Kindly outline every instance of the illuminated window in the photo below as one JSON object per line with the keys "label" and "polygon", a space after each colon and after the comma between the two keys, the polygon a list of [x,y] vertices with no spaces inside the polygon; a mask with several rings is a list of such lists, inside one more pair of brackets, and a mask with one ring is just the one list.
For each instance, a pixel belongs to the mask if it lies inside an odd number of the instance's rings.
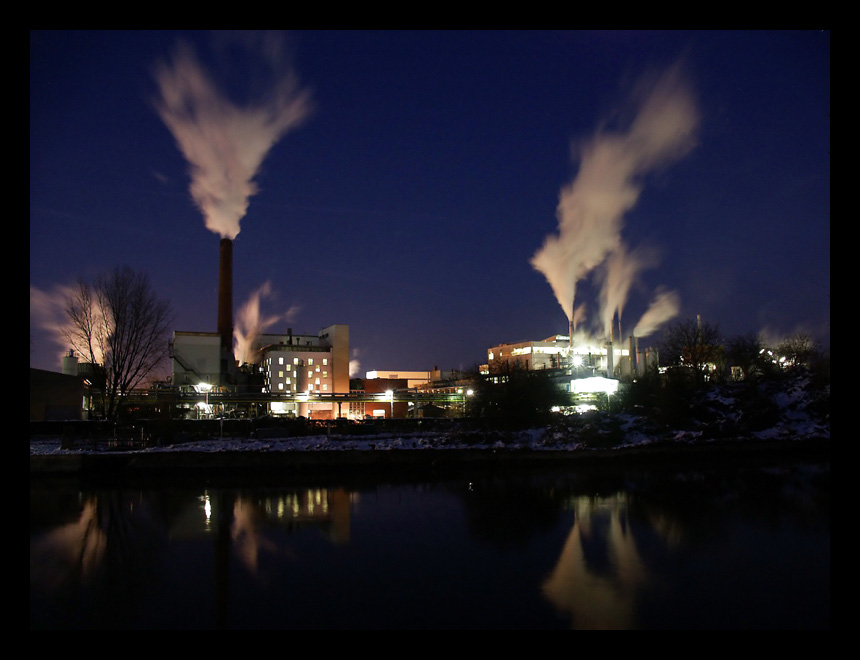
{"label": "illuminated window", "polygon": [[283,390],[284,388],[284,384],[279,382],[278,387],[279,390]]}
{"label": "illuminated window", "polygon": [[319,365],[317,365],[315,369],[316,372],[320,372],[321,369]]}
{"label": "illuminated window", "polygon": [[309,358],[308,361],[308,365],[313,365],[313,358]]}
{"label": "illuminated window", "polygon": [[281,370],[278,371],[278,376],[279,378],[283,378],[284,376],[284,372]]}
{"label": "illuminated window", "polygon": [[283,365],[284,363],[284,359],[282,356],[278,358],[278,363],[279,365]]}
{"label": "illuminated window", "polygon": [[293,364],[298,366],[299,360],[296,356],[293,360]]}
{"label": "illuminated window", "polygon": [[315,381],[315,385],[320,385],[320,378],[316,378]]}
{"label": "illuminated window", "polygon": [[322,385],[322,389],[325,391],[327,391],[327,383],[325,383]]}
{"label": "illuminated window", "polygon": [[327,358],[323,358],[323,365],[327,365],[328,363],[328,362]]}
{"label": "illuminated window", "polygon": [[323,371],[322,374],[323,378],[327,378],[328,377],[328,373],[327,371]]}

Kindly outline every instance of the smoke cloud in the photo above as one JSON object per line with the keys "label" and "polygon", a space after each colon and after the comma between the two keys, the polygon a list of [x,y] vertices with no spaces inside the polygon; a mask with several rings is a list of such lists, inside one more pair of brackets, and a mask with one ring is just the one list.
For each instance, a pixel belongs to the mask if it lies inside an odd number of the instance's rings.
{"label": "smoke cloud", "polygon": [[573,150],[574,159],[580,162],[576,178],[561,190],[557,210],[558,232],[546,238],[543,245],[531,259],[531,265],[545,276],[569,321],[573,321],[577,284],[602,265],[605,269],[601,305],[601,321],[608,335],[614,313],[623,309],[633,282],[643,268],[654,266],[654,255],[627,250],[622,237],[625,215],[636,205],[642,191],[645,176],[682,158],[695,146],[699,117],[696,103],[680,69],[675,67],[656,78],[642,81],[632,96],[633,117],[622,130],[598,129],[594,137]]}
{"label": "smoke cloud", "polygon": [[240,231],[240,222],[247,212],[250,197],[258,191],[254,179],[264,159],[274,144],[290,130],[301,124],[312,111],[310,94],[300,88],[291,67],[283,56],[276,35],[262,34],[254,45],[254,54],[262,57],[271,77],[263,92],[243,105],[236,104],[218,87],[203,67],[189,45],[180,43],[171,61],[160,63],[154,72],[160,95],[155,103],[157,112],[173,135],[190,168],[190,194],[204,217],[207,228],[225,238],[234,239]]}

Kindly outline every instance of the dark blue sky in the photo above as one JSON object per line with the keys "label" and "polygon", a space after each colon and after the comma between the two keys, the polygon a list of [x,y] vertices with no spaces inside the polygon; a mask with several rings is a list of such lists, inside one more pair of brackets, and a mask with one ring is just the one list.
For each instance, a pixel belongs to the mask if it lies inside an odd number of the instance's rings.
{"label": "dark blue sky", "polygon": [[[279,107],[297,115],[278,129],[270,147],[259,146],[252,193],[234,239],[234,298],[236,313],[261,290],[260,311],[269,332],[315,333],[333,323],[347,324],[359,371],[467,368],[485,360],[488,346],[567,333],[571,290],[557,291],[546,272],[531,265],[548,238],[559,246],[551,260],[567,272],[560,281],[574,288],[578,330],[600,336],[612,309],[621,309],[622,334],[629,335],[655,300],[671,301],[677,319],[701,316],[728,336],[754,331],[776,337],[802,331],[829,343],[830,289],[830,32],[816,31],[438,32],[301,31],[282,34],[280,66],[288,61],[298,82],[293,99]],[[285,69],[264,69],[254,50],[218,49],[226,35],[164,31],[98,32],[36,32],[30,33],[30,366],[58,371],[63,348],[44,326],[58,316],[48,311],[62,287],[124,264],[147,273],[157,294],[172,303],[176,330],[216,331],[219,232],[207,228],[201,204],[191,198],[190,152],[180,149],[179,131],[158,108],[169,92],[155,71],[188,74],[176,55],[179,42],[188,42],[198,67],[216,87],[207,107],[223,119],[279,100],[275,93]],[[625,273],[616,301],[601,312],[601,289],[611,272]],[[652,152],[646,147],[660,131],[674,132]],[[241,146],[258,143],[243,123]],[[656,340],[659,328],[641,341]]]}

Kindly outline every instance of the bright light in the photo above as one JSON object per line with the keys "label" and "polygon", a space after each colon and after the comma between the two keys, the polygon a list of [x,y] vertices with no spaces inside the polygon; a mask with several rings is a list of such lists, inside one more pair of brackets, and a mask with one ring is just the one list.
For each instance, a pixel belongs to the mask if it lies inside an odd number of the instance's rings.
{"label": "bright light", "polygon": [[601,393],[612,394],[617,392],[619,382],[618,380],[601,377],[588,377],[590,378],[575,379],[570,381],[570,390],[574,393]]}
{"label": "bright light", "polygon": [[212,390],[212,385],[208,383],[201,382],[194,386],[198,393],[207,393]]}

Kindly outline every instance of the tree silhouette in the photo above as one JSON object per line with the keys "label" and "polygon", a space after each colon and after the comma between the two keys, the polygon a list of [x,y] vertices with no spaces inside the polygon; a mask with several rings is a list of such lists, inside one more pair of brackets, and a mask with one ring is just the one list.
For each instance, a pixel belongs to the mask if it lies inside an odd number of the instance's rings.
{"label": "tree silhouette", "polygon": [[172,321],[172,313],[169,303],[158,299],[152,290],[147,276],[126,267],[119,267],[108,273],[98,276],[93,285],[81,280],[66,300],[66,309],[70,322],[65,334],[73,349],[94,367],[94,389],[101,395],[97,400],[100,415],[110,421],[116,421],[120,402],[129,392],[140,385],[168,355],[169,328]]}
{"label": "tree silhouette", "polygon": [[661,340],[658,345],[661,365],[670,367],[687,372],[698,383],[704,382],[710,373],[718,373],[723,363],[723,351],[722,340],[718,326],[714,324],[704,323],[699,318],[675,321],[665,328]]}

